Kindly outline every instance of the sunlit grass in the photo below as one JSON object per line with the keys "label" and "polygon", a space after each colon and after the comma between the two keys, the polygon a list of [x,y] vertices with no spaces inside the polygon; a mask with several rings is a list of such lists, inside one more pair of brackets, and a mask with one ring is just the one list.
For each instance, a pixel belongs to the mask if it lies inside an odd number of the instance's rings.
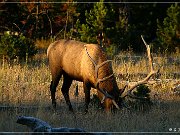
{"label": "sunlit grass", "polygon": [[[103,111],[98,109],[94,106],[90,104],[89,113],[85,115],[82,112],[81,108],[83,107],[84,99],[84,94],[82,88],[82,83],[79,83],[79,90],[80,94],[78,98],[74,96],[74,91],[76,83],[73,83],[70,89],[70,97],[76,113],[76,117],[68,111],[68,108],[62,95],[60,89],[62,85],[62,81],[61,79],[56,94],[58,108],[57,113],[54,113],[51,107],[50,91],[49,90],[51,77],[45,54],[44,52],[41,57],[36,56],[36,60],[26,63],[28,64],[10,63],[12,64],[6,63],[0,65],[0,100],[1,106],[5,106],[5,108],[0,107],[1,111],[0,115],[1,121],[0,132],[7,131],[31,131],[23,126],[16,124],[17,116],[21,115],[38,117],[39,118],[46,121],[55,127],[79,127],[92,132],[99,132],[103,131],[108,132],[126,132],[124,131],[133,132],[140,132],[144,131],[148,132],[152,131],[155,132],[162,131],[166,132],[171,128],[180,128],[180,118],[179,116],[180,112],[179,105],[180,101],[179,96],[173,95],[172,88],[176,85],[180,83],[179,78],[175,78],[171,73],[179,73],[179,63],[174,62],[170,64],[166,58],[158,57],[153,60],[161,66],[160,73],[162,74],[158,77],[163,81],[148,86],[151,88],[151,99],[154,104],[148,111],[134,110],[128,110],[127,108],[123,108],[108,117]],[[130,59],[114,59],[113,67],[115,75],[122,74],[136,74],[141,73],[148,74],[149,72],[148,63],[145,55],[138,60]],[[121,87],[125,86],[123,81],[136,81],[142,79],[142,76],[134,75],[129,78],[117,77],[118,85]],[[97,93],[94,89],[90,94]],[[8,107],[16,107],[13,109],[8,109]],[[164,79],[172,79],[168,81]]]}

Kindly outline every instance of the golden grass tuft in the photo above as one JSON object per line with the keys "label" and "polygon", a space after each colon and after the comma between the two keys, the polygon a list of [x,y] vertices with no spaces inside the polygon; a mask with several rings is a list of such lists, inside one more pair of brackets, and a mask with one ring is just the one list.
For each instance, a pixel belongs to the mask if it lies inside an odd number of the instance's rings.
{"label": "golden grass tuft", "polygon": [[[160,75],[159,77],[162,81],[149,86],[151,90],[151,99],[153,103],[152,107],[144,111],[141,109],[130,109],[124,108],[108,116],[101,110],[92,105],[90,105],[88,114],[84,115],[82,109],[84,102],[84,94],[82,88],[82,83],[79,83],[80,94],[78,98],[74,96],[75,83],[73,83],[70,89],[70,96],[74,110],[76,111],[76,116],[69,112],[62,95],[60,89],[62,85],[62,81],[61,79],[56,93],[58,108],[56,113],[52,110],[51,105],[50,93],[49,89],[51,78],[49,68],[44,59],[34,64],[23,65],[19,64],[6,64],[0,67],[0,104],[1,102],[0,111],[1,111],[0,116],[1,121],[0,124],[0,132],[22,132],[31,131],[26,127],[16,123],[17,116],[21,115],[28,116],[34,116],[46,121],[54,127],[76,127],[84,129],[91,132],[168,132],[170,128],[180,128],[180,110],[179,106],[180,102],[180,98],[178,95],[174,95],[172,89],[175,85],[180,84],[180,80],[177,76],[176,78],[170,73],[179,72],[179,63],[173,63],[169,64],[167,58],[159,57],[154,60],[161,65]],[[113,68],[116,75],[121,74],[134,74],[143,73],[147,74],[149,70],[146,57],[142,57],[135,61],[131,59],[126,60],[122,59],[114,59]],[[142,76],[134,75],[135,76],[130,76],[129,81],[136,81],[142,79]],[[128,80],[122,78],[117,78],[118,84],[121,87],[125,86],[123,82]],[[97,92],[92,89],[91,95]],[[164,80],[169,79],[171,80]]]}

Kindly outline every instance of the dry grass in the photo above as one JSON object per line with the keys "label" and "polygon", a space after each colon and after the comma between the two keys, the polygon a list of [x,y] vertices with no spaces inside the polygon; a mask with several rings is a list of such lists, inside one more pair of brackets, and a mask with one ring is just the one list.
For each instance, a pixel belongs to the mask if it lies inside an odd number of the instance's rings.
{"label": "dry grass", "polygon": [[[168,61],[162,58],[155,59],[161,66],[161,75],[158,77],[162,79],[174,79],[171,81],[164,81],[149,86],[151,90],[151,98],[153,105],[145,110],[141,106],[137,109],[130,108],[132,109],[123,108],[119,111],[107,116],[102,110],[91,104],[89,109],[89,113],[85,115],[83,114],[82,109],[84,101],[84,95],[81,84],[79,85],[80,91],[80,96],[75,98],[74,94],[75,84],[74,82],[70,89],[70,97],[74,108],[76,112],[76,116],[69,112],[61,93],[60,88],[62,84],[61,80],[57,90],[58,109],[55,114],[51,108],[50,92],[49,89],[51,79],[50,72],[45,60],[37,61],[35,63],[26,65],[14,64],[10,65],[6,64],[0,67],[0,101],[1,105],[0,110],[1,111],[0,116],[1,121],[0,124],[0,132],[21,132],[30,131],[27,127],[16,124],[17,116],[23,115],[26,116],[34,116],[46,121],[54,127],[79,127],[91,132],[162,132],[168,132],[170,128],[177,128],[177,131],[180,132],[180,111],[179,107],[180,101],[180,97],[173,94],[172,87],[180,83],[179,78],[173,78],[170,73],[175,72],[179,72],[179,64],[175,63],[169,64]],[[129,74],[140,73],[148,73],[147,63],[145,58],[134,61],[131,59],[127,61],[123,59],[114,62],[113,67],[116,74],[125,74],[128,72]],[[130,81],[136,81],[142,78],[142,76],[131,76]],[[119,86],[123,88],[122,78],[117,78]],[[95,93],[97,91],[93,90],[91,94]]]}

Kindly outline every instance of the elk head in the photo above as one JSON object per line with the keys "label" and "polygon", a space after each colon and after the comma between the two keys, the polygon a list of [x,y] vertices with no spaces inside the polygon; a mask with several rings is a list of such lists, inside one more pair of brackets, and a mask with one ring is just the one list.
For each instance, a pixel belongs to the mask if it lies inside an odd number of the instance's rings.
{"label": "elk head", "polygon": [[[137,81],[134,85],[126,84],[123,89],[120,89],[119,92],[121,93],[119,93],[120,99],[116,100],[118,99],[116,99],[105,90],[100,88],[99,85],[99,83],[104,81],[112,77],[113,77],[114,74],[112,74],[106,77],[99,79],[98,76],[98,72],[99,68],[106,64],[107,63],[111,62],[113,60],[107,60],[98,65],[93,59],[88,52],[87,48],[86,47],[85,45],[86,52],[89,58],[93,64],[95,69],[96,85],[95,85],[97,90],[103,94],[103,99],[102,97],[101,103],[105,103],[103,102],[107,99],[111,99],[114,106],[118,109],[120,109],[119,104],[121,103],[116,103],[120,101],[120,102],[123,100],[119,100],[122,99],[123,99],[128,96],[131,98],[138,99],[146,99],[146,97],[138,97],[134,95],[132,91],[138,86],[142,84],[144,84],[148,83],[148,81],[151,77],[157,73],[158,73],[160,68],[159,67],[156,71],[154,68],[154,64],[156,63],[153,63],[153,59],[150,51],[150,47],[145,41],[142,35],[141,36],[141,37],[146,47],[148,59],[149,59],[150,72],[149,73],[143,80]],[[127,90],[127,94],[123,96],[121,95],[125,90],[126,88],[130,88]]]}

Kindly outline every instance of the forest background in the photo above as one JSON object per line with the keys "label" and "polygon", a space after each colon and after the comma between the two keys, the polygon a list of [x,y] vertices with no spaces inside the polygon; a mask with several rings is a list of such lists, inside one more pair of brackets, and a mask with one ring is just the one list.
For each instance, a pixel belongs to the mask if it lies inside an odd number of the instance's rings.
{"label": "forest background", "polygon": [[0,46],[0,54],[1,58],[5,56],[10,58],[21,57],[26,57],[26,55],[32,56],[37,53],[36,44],[35,46],[37,40],[47,40],[51,39],[51,41],[64,38],[67,39],[72,39],[82,41],[88,43],[100,43],[101,39],[104,47],[111,56],[118,53],[121,50],[132,50],[135,52],[141,52],[144,50],[144,46],[139,35],[144,35],[147,42],[152,44],[153,52],[160,52],[170,53],[174,52],[179,53],[180,45],[180,8],[179,3],[158,1],[145,3],[146,2],[132,2],[125,0],[118,0],[114,1],[104,0],[95,0],[91,1],[85,0],[84,1],[80,0],[49,0],[51,1],[43,0],[38,1],[34,0],[30,2],[27,0],[13,0],[9,1],[8,0],[0,3],[0,15],[1,19],[0,24],[0,33],[1,37]]}

